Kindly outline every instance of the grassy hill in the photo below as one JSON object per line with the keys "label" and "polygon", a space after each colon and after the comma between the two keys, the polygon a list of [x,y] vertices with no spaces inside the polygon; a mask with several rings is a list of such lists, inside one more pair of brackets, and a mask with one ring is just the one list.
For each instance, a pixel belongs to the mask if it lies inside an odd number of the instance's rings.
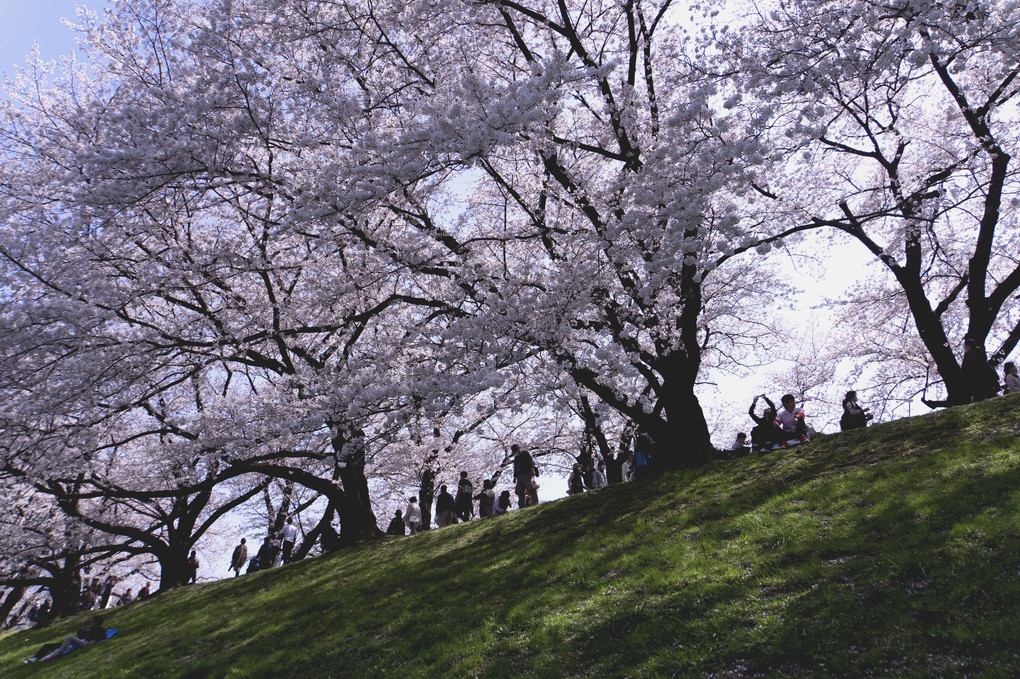
{"label": "grassy hill", "polygon": [[6,677],[373,677],[854,676],[1018,676],[1020,663],[1020,397],[1013,396],[830,437],[797,449],[725,462],[546,504],[536,508],[401,539],[392,538],[240,579],[192,586],[111,612],[107,623],[122,630],[116,639],[44,665],[20,665],[42,642],[60,639],[84,622],[84,617],[0,639],[0,674]]}

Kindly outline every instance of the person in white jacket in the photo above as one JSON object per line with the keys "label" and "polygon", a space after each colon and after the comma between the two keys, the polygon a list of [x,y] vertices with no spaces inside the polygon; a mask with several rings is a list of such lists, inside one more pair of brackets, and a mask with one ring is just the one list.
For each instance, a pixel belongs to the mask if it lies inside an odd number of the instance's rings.
{"label": "person in white jacket", "polygon": [[409,497],[407,506],[404,511],[404,522],[408,529],[410,534],[414,534],[420,530],[422,517],[419,505],[414,497]]}
{"label": "person in white jacket", "polygon": [[633,481],[634,475],[634,457],[633,453],[630,453],[622,465],[621,470],[621,477],[623,482]]}

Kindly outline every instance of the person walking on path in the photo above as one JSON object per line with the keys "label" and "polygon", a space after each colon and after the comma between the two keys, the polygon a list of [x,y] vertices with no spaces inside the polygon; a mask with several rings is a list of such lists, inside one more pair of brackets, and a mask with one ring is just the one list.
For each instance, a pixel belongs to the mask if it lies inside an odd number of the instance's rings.
{"label": "person walking on path", "polygon": [[409,497],[407,506],[404,511],[404,520],[410,534],[415,534],[421,529],[422,513],[415,497]]}
{"label": "person walking on path", "polygon": [[108,606],[112,595],[116,580],[112,575],[108,575],[102,587],[99,608],[104,610]]}
{"label": "person walking on path", "polygon": [[298,536],[298,530],[293,522],[293,518],[288,518],[286,524],[281,532],[282,538],[283,564],[290,563],[292,553]]}
{"label": "person walking on path", "polygon": [[241,538],[240,542],[233,551],[230,564],[230,569],[235,571],[235,577],[239,576],[241,571],[247,562],[248,556],[248,551],[245,538]]}

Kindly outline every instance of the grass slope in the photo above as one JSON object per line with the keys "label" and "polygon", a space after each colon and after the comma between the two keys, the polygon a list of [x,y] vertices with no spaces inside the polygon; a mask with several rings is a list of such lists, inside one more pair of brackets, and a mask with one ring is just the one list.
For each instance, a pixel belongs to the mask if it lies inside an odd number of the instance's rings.
{"label": "grass slope", "polygon": [[815,676],[1016,676],[1020,671],[1020,546],[1016,540],[1020,515],[1020,397],[1008,397],[830,437],[794,450],[729,461],[546,504],[530,510],[401,539],[393,538],[236,580],[192,586],[111,612],[108,624],[122,629],[115,639],[46,665],[20,665],[43,641],[58,640],[84,622],[84,617],[0,639],[0,674],[6,677],[410,677]]}

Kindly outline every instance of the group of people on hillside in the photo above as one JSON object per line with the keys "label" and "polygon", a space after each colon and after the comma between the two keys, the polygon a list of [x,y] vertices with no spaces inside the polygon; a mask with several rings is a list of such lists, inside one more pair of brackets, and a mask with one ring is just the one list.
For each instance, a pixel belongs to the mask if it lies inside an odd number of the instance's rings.
{"label": "group of people on hillside", "polygon": [[[752,428],[749,444],[746,433],[741,432],[731,449],[738,452],[764,452],[808,442],[814,431],[807,425],[805,413],[796,403],[795,397],[791,394],[784,395],[781,399],[782,408],[778,409],[765,393],[755,396],[748,410],[749,415],[756,426]],[[759,399],[764,400],[766,407],[760,416],[756,412]]]}
{"label": "group of people on hillside", "polygon": [[[765,393],[755,396],[747,412],[756,425],[752,430],[749,441],[745,432],[739,432],[730,450],[740,453],[764,452],[808,442],[813,438],[815,432],[807,423],[804,410],[796,405],[796,398],[791,394],[784,395],[781,399],[782,408],[778,409]],[[873,418],[873,414],[866,408],[860,405],[856,390],[851,390],[845,393],[842,403],[842,415],[840,419],[840,430],[845,431],[866,427]],[[766,406],[761,415],[755,413],[759,399],[764,401]]]}
{"label": "group of people on hillside", "polygon": [[235,577],[239,577],[243,569],[247,573],[252,573],[290,563],[294,558],[294,551],[300,533],[292,517],[288,517],[284,526],[279,532],[279,544],[274,540],[272,535],[267,535],[257,552],[249,559],[249,554],[246,538],[241,538],[240,543],[235,546],[230,558],[229,569],[235,572]]}

